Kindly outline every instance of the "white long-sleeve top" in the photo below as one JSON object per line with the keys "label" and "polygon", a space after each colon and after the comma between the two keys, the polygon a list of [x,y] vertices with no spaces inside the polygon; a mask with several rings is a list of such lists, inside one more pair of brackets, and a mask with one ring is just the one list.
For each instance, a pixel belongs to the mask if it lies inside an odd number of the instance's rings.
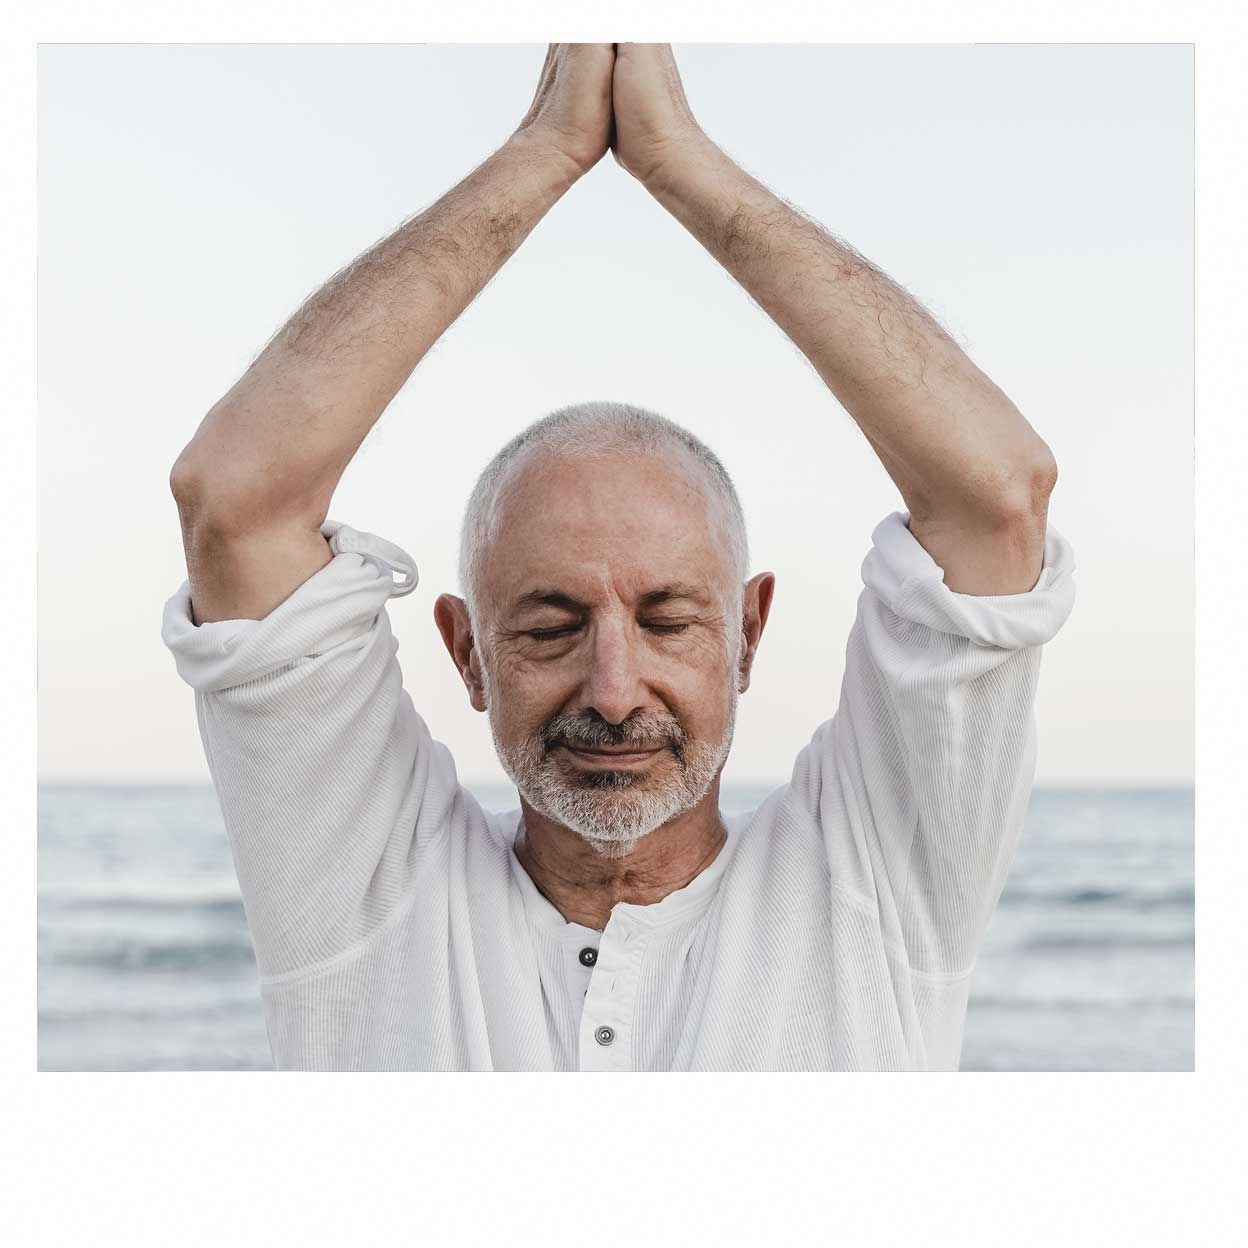
{"label": "white long-sleeve top", "polygon": [[603,932],[566,920],[535,886],[512,851],[522,812],[489,813],[460,785],[449,750],[433,738],[403,684],[387,601],[416,587],[417,569],[406,552],[379,537],[330,521],[322,527],[335,557],[263,619],[193,624],[188,581],[165,604],[161,635],[194,692],[199,728],[230,841],[255,950],[270,1043],[278,1069],[421,1070],[751,1070],[956,1069],[974,961],[1022,828],[1036,768],[1034,700],[1043,644],[1056,634],[1074,606],[1073,549],[1050,523],[1041,577],[1031,592],[993,597],[957,594],[907,526],[909,513],[893,512],[874,529],[847,649],[839,706],[797,756],[790,779],[751,813],[725,816],[728,839],[714,860],[689,884],[651,905],[617,903]]}

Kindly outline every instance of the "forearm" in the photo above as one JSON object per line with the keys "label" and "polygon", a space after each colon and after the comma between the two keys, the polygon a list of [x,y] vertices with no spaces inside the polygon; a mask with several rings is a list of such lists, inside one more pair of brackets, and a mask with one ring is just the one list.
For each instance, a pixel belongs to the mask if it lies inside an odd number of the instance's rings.
{"label": "forearm", "polygon": [[317,524],[325,518],[335,486],[366,435],[428,349],[469,304],[578,176],[565,159],[543,147],[513,137],[447,194],[339,272],[305,302],[226,395],[209,411],[172,474],[176,492],[198,505],[223,509],[255,519],[260,511]]}
{"label": "forearm", "polygon": [[741,284],[800,349],[870,441],[913,512],[962,510],[1004,511],[1029,505],[1033,485],[1055,472],[1047,446],[1009,400],[912,297],[866,259],[788,205],[747,174],[709,140],[697,140],[646,185],[651,192]]}

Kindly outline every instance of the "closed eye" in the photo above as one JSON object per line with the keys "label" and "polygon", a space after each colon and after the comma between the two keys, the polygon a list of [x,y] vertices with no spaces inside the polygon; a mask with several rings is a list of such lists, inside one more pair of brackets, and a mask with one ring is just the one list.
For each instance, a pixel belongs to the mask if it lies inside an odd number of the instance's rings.
{"label": "closed eye", "polygon": [[[566,626],[558,629],[536,630],[528,630],[526,635],[538,641],[552,640],[567,636],[580,630],[578,626]],[[691,626],[687,623],[678,624],[648,624],[643,626],[651,631],[663,635],[673,635],[683,633]]]}

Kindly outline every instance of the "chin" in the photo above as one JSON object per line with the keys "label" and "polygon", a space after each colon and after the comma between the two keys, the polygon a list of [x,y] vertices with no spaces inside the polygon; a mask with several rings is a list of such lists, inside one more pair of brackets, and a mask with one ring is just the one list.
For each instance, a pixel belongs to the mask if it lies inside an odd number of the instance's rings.
{"label": "chin", "polygon": [[589,772],[573,771],[574,783],[577,788],[595,791],[619,791],[633,789],[643,786],[646,778],[626,771],[595,771]]}
{"label": "chin", "polygon": [[539,739],[532,737],[510,749],[494,736],[501,764],[528,804],[546,818],[576,833],[604,858],[623,858],[635,849],[637,842],[698,805],[711,789],[731,746],[731,725],[725,739],[716,746],[689,742],[680,757],[668,750],[643,765],[617,768],[578,767],[565,751],[544,752]]}
{"label": "chin", "polygon": [[706,789],[698,791],[673,781],[648,783],[649,776],[632,771],[574,771],[571,779],[546,769],[521,791],[530,805],[551,820],[579,834],[598,854],[612,859],[628,855],[640,840],[698,804]]}

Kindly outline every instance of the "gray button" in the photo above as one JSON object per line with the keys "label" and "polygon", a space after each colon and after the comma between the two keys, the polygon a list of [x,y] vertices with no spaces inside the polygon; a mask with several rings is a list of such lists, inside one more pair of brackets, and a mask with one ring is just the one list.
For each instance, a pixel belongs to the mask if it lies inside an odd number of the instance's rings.
{"label": "gray button", "polygon": [[615,1032],[610,1026],[602,1026],[595,1030],[595,1038],[598,1043],[603,1046],[610,1045],[613,1041],[615,1037]]}
{"label": "gray button", "polygon": [[579,954],[579,961],[586,966],[592,966],[596,963],[597,955],[597,950],[592,947],[586,947],[581,950]]}

